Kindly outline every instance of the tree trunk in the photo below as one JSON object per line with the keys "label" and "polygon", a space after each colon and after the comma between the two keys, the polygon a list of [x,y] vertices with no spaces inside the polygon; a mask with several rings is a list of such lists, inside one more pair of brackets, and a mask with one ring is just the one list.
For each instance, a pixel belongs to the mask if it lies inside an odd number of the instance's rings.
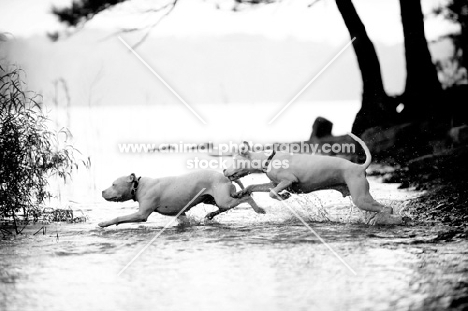
{"label": "tree trunk", "polygon": [[409,120],[415,120],[422,119],[433,115],[442,90],[437,74],[437,70],[432,61],[424,31],[424,17],[422,13],[420,0],[400,0],[401,16],[403,28],[407,76],[405,90],[402,98],[405,105],[403,112]]}
{"label": "tree trunk", "polygon": [[466,23],[461,23],[461,31],[460,38],[461,44],[460,42],[462,53],[462,57],[461,64],[465,69],[468,73],[468,24]]}
{"label": "tree trunk", "polygon": [[354,6],[351,0],[336,0],[337,6],[342,16],[351,38],[356,38],[353,44],[353,46],[361,73],[363,85],[362,102],[361,108],[357,114],[352,129],[353,134],[360,135],[368,128],[388,123],[393,119],[392,112],[395,108],[388,109],[389,99],[384,89],[382,80],[379,60],[373,44],[367,34],[365,27],[356,11]]}

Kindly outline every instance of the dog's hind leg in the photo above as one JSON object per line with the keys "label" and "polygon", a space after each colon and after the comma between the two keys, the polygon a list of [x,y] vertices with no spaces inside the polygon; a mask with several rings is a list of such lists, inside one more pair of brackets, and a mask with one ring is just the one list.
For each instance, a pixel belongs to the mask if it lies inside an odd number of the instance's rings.
{"label": "dog's hind leg", "polygon": [[218,186],[214,194],[214,198],[216,202],[216,206],[218,207],[218,211],[212,212],[206,215],[206,219],[211,219],[217,215],[221,213],[225,212],[239,205],[239,204],[247,202],[253,208],[255,212],[260,213],[265,213],[264,209],[260,208],[253,199],[253,198],[249,196],[245,196],[241,198],[236,198],[232,196],[237,192],[234,185],[230,183],[226,183]]}
{"label": "dog's hind leg", "polygon": [[365,176],[364,171],[359,172],[352,172],[348,177],[347,184],[351,194],[352,200],[355,205],[362,210],[377,213],[369,220],[369,224],[373,225],[384,224],[400,224],[403,222],[401,216],[397,215],[392,215],[393,211],[391,207],[381,204],[374,199],[371,195],[369,191],[369,184]]}
{"label": "dog's hind leg", "polygon": [[291,195],[291,194],[287,192],[281,193],[283,190],[289,189],[288,188],[294,183],[288,180],[283,180],[273,188],[270,191],[269,196],[274,199],[279,200],[287,200]]}
{"label": "dog's hind leg", "polygon": [[369,184],[365,176],[364,171],[358,171],[356,172],[351,172],[347,177],[347,183],[353,203],[362,210],[372,212],[384,212],[392,214],[392,208],[383,205],[377,202],[371,195],[369,191]]}
{"label": "dog's hind leg", "polygon": [[242,203],[246,202],[253,208],[256,213],[265,214],[265,210],[257,205],[255,201],[250,197],[243,197],[245,198],[238,199],[234,198],[230,198],[230,200],[223,200],[216,204],[218,207],[218,211],[212,212],[206,215],[205,218],[210,219],[214,218],[214,217],[235,207]]}
{"label": "dog's hind leg", "polygon": [[247,202],[252,208],[256,213],[264,214],[266,213],[264,209],[258,206],[257,204],[251,196],[246,197],[246,199]]}

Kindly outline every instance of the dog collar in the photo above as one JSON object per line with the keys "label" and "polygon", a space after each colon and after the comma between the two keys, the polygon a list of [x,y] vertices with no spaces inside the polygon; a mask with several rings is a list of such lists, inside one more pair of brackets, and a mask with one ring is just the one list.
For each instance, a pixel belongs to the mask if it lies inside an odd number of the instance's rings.
{"label": "dog collar", "polygon": [[136,192],[138,188],[139,182],[141,178],[141,175],[138,179],[133,181],[133,187],[131,191],[132,199],[132,200],[136,201]]}
{"label": "dog collar", "polygon": [[263,168],[262,169],[263,172],[266,173],[267,173],[267,170],[270,163],[274,156],[275,156],[276,152],[275,150],[272,150],[272,152],[265,162],[265,164]]}

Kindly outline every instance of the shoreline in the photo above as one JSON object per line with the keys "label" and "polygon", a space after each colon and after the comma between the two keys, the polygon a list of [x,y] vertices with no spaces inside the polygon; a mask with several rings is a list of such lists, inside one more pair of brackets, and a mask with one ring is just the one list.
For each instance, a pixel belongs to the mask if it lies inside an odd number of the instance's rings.
{"label": "shoreline", "polygon": [[430,226],[439,225],[467,232],[468,228],[468,187],[468,183],[466,176],[468,169],[465,161],[468,157],[468,147],[460,147],[447,152],[418,158],[410,161],[405,166],[391,166],[385,165],[385,161],[379,161],[369,175],[376,176],[380,176],[383,183],[400,183],[399,189],[413,189],[417,191],[423,191],[422,195],[408,201],[408,210],[414,217],[414,221]]}

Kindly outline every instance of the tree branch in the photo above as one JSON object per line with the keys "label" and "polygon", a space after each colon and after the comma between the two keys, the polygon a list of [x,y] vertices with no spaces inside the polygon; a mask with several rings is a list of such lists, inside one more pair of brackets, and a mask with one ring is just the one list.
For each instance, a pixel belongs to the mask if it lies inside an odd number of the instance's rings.
{"label": "tree branch", "polygon": [[[172,12],[176,5],[178,1],[179,0],[174,0],[171,7],[167,11],[167,12],[162,15],[156,22],[149,26],[146,32],[142,38],[136,43],[131,47],[134,49],[135,49],[145,41],[149,35],[152,29],[157,26],[160,22]],[[170,4],[168,4],[159,9],[155,12],[157,12],[168,7],[169,7]]]}

